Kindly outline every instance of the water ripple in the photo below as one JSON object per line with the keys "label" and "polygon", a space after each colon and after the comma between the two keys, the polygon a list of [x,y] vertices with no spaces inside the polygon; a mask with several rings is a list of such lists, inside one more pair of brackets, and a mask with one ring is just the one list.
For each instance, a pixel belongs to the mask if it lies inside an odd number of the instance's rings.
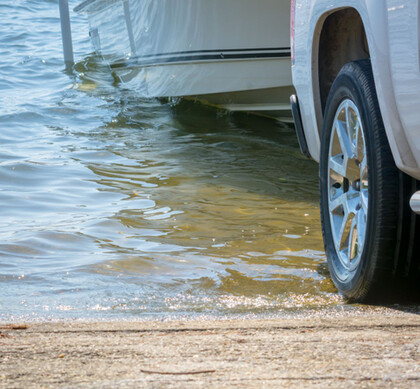
{"label": "water ripple", "polygon": [[[301,156],[293,129],[273,121],[244,114],[230,115],[193,102],[145,100],[116,82],[109,70],[91,51],[87,20],[72,13],[74,49],[77,61],[74,74],[64,72],[57,1],[4,1],[0,4],[0,149],[0,321],[18,317],[23,320],[52,318],[167,317],[171,315],[199,315],[267,314],[296,309],[341,305],[342,301],[333,288],[326,271],[319,221],[316,165]],[[70,0],[73,8],[78,1]]]}

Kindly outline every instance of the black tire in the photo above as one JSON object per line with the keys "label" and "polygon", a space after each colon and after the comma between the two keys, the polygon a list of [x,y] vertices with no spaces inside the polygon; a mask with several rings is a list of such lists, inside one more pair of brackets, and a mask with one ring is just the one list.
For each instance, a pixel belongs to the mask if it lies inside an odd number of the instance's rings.
{"label": "black tire", "polygon": [[[320,195],[321,217],[324,242],[331,277],[339,291],[351,300],[362,301],[369,301],[387,298],[400,287],[399,281],[406,278],[415,279],[419,275],[420,239],[420,219],[409,209],[409,198],[418,186],[418,182],[403,173],[396,168],[387,139],[377,99],[370,60],[361,60],[346,64],[339,73],[331,88],[326,106],[321,139],[320,170]],[[343,144],[338,134],[344,133],[339,124],[344,110],[351,113],[345,116],[347,132],[352,134],[359,133],[358,138],[349,137],[349,141],[357,143],[351,160],[343,156],[342,161],[347,160],[346,169],[334,164],[339,153],[337,146]],[[357,181],[357,174],[362,175],[362,163],[356,155],[360,154],[363,158],[365,179]],[[343,179],[335,173],[336,165],[347,172]],[[349,129],[356,128],[354,116],[360,118],[362,131]],[[352,212],[346,210],[356,203],[354,216],[349,216]],[[355,200],[348,200],[354,191]],[[365,153],[360,151],[363,141]],[[349,237],[346,241],[347,232],[350,228]],[[361,171],[355,173],[357,166]],[[341,225],[348,226],[341,230]]]}

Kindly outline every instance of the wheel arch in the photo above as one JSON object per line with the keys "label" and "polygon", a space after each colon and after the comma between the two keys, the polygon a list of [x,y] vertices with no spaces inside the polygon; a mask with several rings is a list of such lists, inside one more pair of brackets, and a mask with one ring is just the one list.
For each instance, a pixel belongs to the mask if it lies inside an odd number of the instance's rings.
{"label": "wheel arch", "polygon": [[319,132],[321,132],[325,107],[328,95],[332,85],[338,73],[345,64],[352,61],[370,58],[370,53],[366,30],[363,20],[358,10],[352,7],[342,7],[327,12],[320,17],[315,28],[312,51],[312,78],[313,98],[316,116]]}

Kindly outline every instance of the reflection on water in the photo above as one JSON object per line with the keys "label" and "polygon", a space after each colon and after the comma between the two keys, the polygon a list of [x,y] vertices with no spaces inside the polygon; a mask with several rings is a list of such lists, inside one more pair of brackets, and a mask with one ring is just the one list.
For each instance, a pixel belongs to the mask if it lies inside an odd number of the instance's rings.
{"label": "reflection on water", "polygon": [[[58,31],[58,19],[47,16],[57,7],[54,2],[42,4],[28,3],[25,7],[13,8],[11,0],[7,10],[20,16],[32,13],[31,23],[38,26],[37,39],[27,40],[21,31],[28,31],[28,19],[18,20],[13,43],[6,37],[10,53],[0,57],[0,75],[18,80],[13,86],[2,86],[11,98],[2,100],[3,109],[0,115],[0,210],[2,217],[0,228],[0,319],[20,318],[111,317],[160,317],[170,314],[181,315],[251,313],[272,313],[284,310],[342,304],[326,274],[319,218],[317,184],[317,166],[300,155],[293,130],[274,121],[245,114],[232,115],[192,102],[172,102],[144,100],[117,84],[107,69],[102,68],[94,56],[77,63],[77,75],[73,80],[61,71],[60,41],[49,45],[26,60],[27,53],[52,31]],[[75,45],[86,52],[86,31],[81,27],[75,35]],[[27,74],[26,61],[32,62],[37,81]],[[16,59],[16,41],[24,47],[21,58]],[[26,82],[31,93],[22,93]]]}

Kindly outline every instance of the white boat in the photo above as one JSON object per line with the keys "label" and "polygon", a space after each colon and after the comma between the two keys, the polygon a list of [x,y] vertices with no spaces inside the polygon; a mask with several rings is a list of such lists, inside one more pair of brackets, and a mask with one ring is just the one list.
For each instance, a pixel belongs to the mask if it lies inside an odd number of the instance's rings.
{"label": "white boat", "polygon": [[145,97],[184,97],[196,99],[234,111],[252,111],[286,120],[291,119],[289,98],[293,91],[291,75],[289,29],[290,0],[86,0],[75,8],[76,12],[88,14],[90,28],[90,36],[96,52],[101,55],[120,79]]}

